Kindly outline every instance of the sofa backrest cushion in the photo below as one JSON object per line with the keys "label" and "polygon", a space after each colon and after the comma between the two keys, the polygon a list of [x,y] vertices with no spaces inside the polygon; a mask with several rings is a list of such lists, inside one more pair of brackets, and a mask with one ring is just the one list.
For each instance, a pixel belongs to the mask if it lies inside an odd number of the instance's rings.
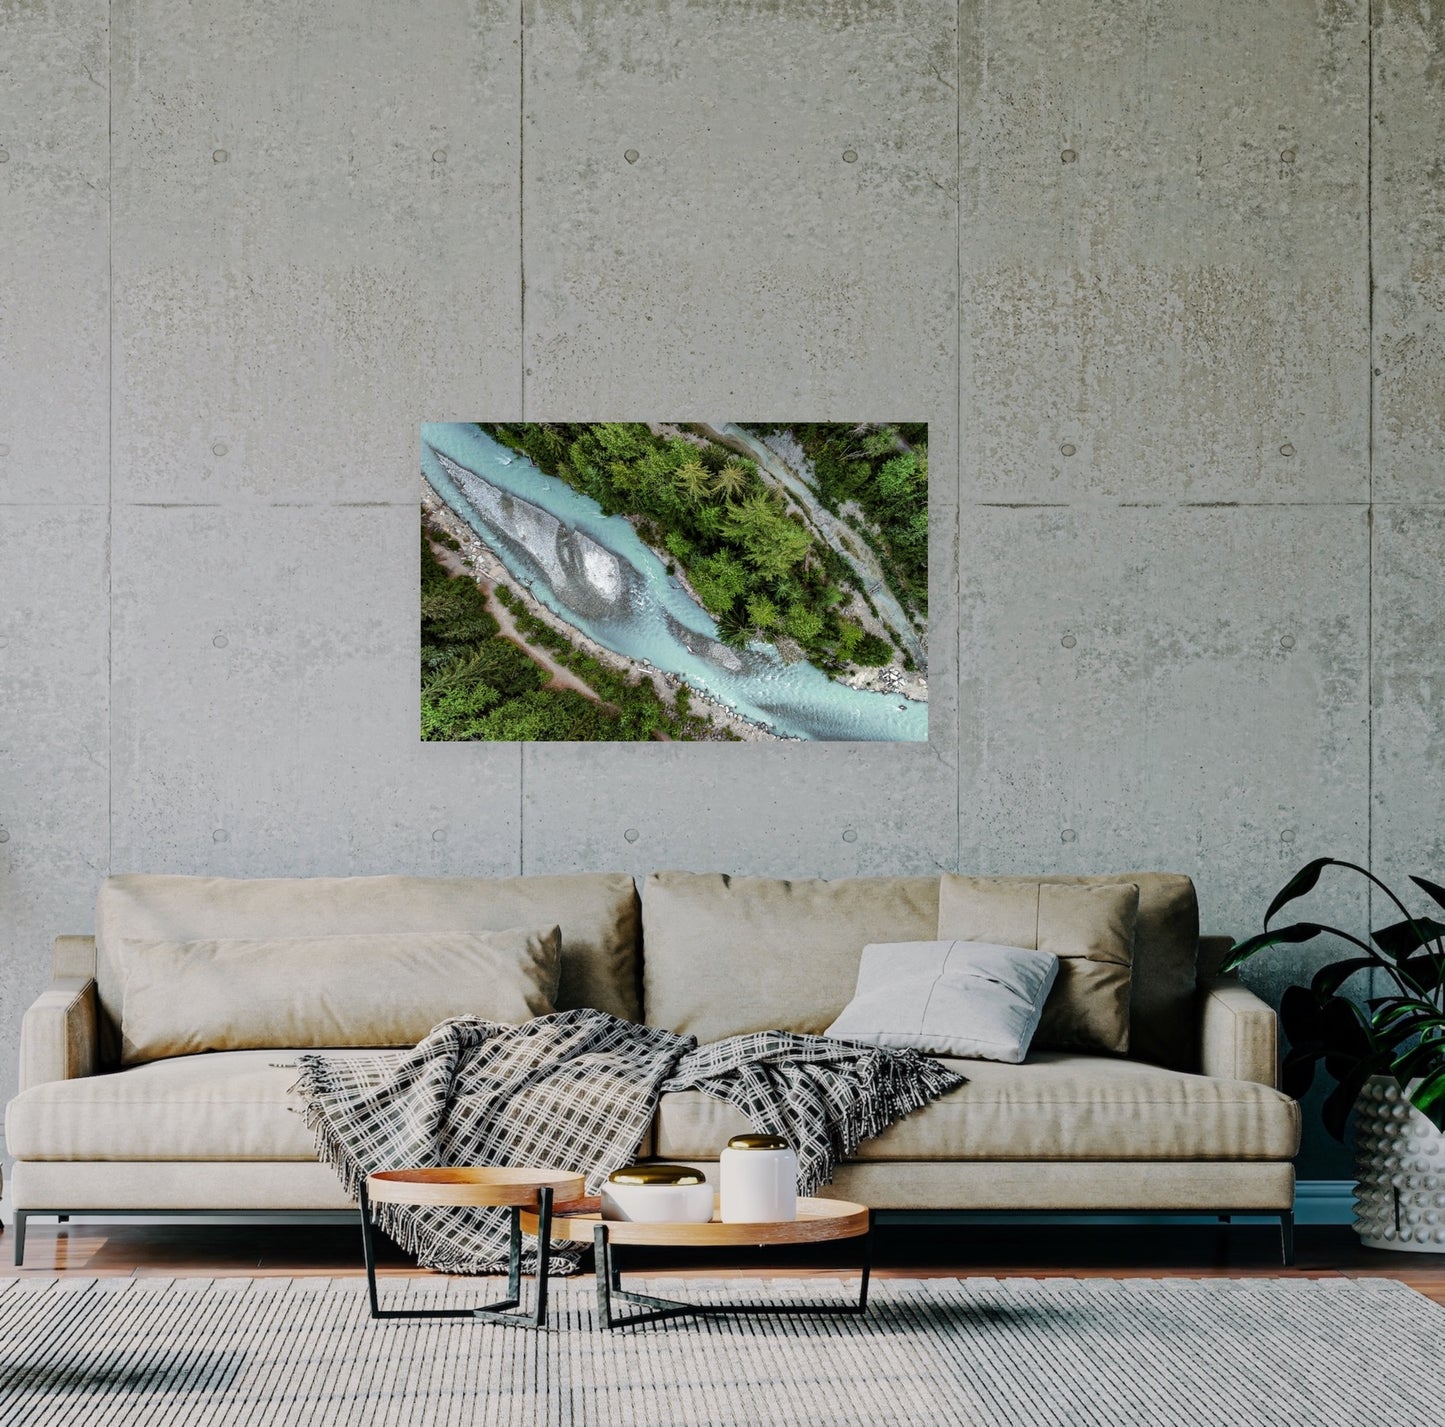
{"label": "sofa backrest cushion", "polygon": [[743,1033],[775,1028],[819,1035],[838,1017],[853,995],[863,948],[870,943],[934,940],[937,917],[939,877],[780,880],[709,873],[662,872],[644,880],[642,897],[645,938],[643,1006],[647,1023],[698,1037],[703,1042]]}
{"label": "sofa backrest cushion", "polygon": [[[1199,943],[1199,913],[1194,885],[1187,875],[1159,872],[1128,872],[1119,874],[1094,876],[1055,875],[945,880],[994,883],[1003,888],[1016,885],[1031,889],[1040,882],[1088,886],[1132,883],[1139,888],[1130,994],[1129,1057],[1184,1071],[1198,1070],[1196,1012],[1196,965]],[[991,927],[977,933],[986,939],[997,939],[997,928]]]}
{"label": "sofa backrest cushion", "polygon": [[101,1016],[101,1050],[104,1063],[117,1064],[123,987],[117,948],[121,938],[191,941],[215,938],[298,938],[369,932],[466,932],[561,926],[561,972],[556,1001],[559,1010],[591,1005],[630,1020],[641,1019],[638,978],[639,926],[637,895],[631,876],[620,874],[486,878],[386,876],[346,878],[241,879],[135,874],[110,877],[102,885],[97,906],[97,977]]}
{"label": "sofa backrest cushion", "polygon": [[1139,894],[1136,884],[1072,884],[945,875],[941,878],[938,937],[1049,951],[1061,963],[1033,1043],[1038,1049],[1127,1054],[1130,1045],[1131,975]]}
{"label": "sofa backrest cushion", "polygon": [[515,929],[496,932],[363,933],[306,938],[173,940],[123,938],[118,945],[124,980],[120,1063],[127,1066],[180,1055],[265,1048],[393,1047],[415,1045],[437,1024],[463,1013],[513,1025],[553,1012],[559,972],[559,929]]}

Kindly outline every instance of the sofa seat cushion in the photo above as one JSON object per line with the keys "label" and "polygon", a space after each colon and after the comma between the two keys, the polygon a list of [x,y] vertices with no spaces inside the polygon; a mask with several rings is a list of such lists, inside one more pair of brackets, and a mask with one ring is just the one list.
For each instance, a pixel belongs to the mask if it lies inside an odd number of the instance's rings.
{"label": "sofa seat cushion", "polygon": [[[10,1101],[4,1120],[9,1153],[18,1161],[315,1161],[313,1137],[288,1090],[299,1075],[293,1063],[305,1050],[273,1049],[194,1054],[157,1061],[112,1073],[36,1085]],[[340,1059],[376,1053],[367,1050],[332,1050],[325,1052]],[[651,1154],[650,1131],[637,1152]]]}
{"label": "sofa seat cushion", "polygon": [[112,1073],[34,1086],[11,1101],[6,1112],[6,1140],[11,1155],[20,1160],[314,1160],[312,1136],[288,1091],[299,1072],[290,1064],[301,1051],[272,1049],[198,1054],[160,1060]]}
{"label": "sofa seat cushion", "polygon": [[[978,1060],[943,1060],[970,1081],[859,1146],[857,1161],[1061,1161],[1278,1160],[1291,1158],[1299,1150],[1300,1108],[1287,1096],[1258,1084],[1207,1078],[1128,1060],[1047,1051],[1016,1066]],[[698,1091],[665,1094],[655,1124],[656,1154],[672,1159],[715,1159],[730,1136],[752,1128],[738,1110]]]}

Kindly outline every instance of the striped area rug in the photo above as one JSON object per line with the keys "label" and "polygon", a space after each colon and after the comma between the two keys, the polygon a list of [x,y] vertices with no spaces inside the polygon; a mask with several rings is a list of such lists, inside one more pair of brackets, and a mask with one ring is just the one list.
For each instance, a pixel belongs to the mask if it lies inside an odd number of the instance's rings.
{"label": "striped area rug", "polygon": [[[609,1427],[797,1427],[801,1424],[987,1424],[1000,1427],[1217,1427],[1244,1424],[1358,1427],[1445,1422],[1445,1309],[1388,1280],[881,1280],[867,1318],[692,1320],[609,1333],[595,1329],[590,1282],[553,1283],[555,1318],[546,1334],[454,1321],[373,1323],[366,1314],[364,1281],[351,1279],[18,1279],[0,1285],[0,1423],[74,1427],[287,1427],[291,1424],[535,1427],[539,1424],[605,1424]],[[709,1301],[852,1292],[849,1282],[657,1279],[651,1291]],[[411,1277],[383,1285],[392,1307],[471,1303],[492,1284]]]}

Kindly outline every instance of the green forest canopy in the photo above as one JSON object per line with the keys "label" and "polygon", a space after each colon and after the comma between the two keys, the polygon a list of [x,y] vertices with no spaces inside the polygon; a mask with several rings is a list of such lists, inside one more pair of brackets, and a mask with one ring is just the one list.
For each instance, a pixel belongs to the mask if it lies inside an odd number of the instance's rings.
{"label": "green forest canopy", "polygon": [[[802,656],[832,675],[852,666],[878,666],[892,661],[894,647],[842,612],[853,592],[871,606],[862,582],[844,556],[822,541],[789,507],[784,494],[760,476],[754,463],[713,443],[698,444],[683,437],[656,435],[645,423],[487,423],[482,429],[596,501],[606,513],[632,516],[641,537],[684,575],[718,624],[721,638],[738,646],[757,638]],[[919,538],[903,529],[902,501],[923,495],[913,523],[922,530],[923,577],[916,576],[917,560],[904,566],[899,595],[906,608],[926,613],[926,447],[882,478],[887,459],[866,457],[847,466],[848,494],[866,511],[893,511],[895,534],[885,525],[873,537],[888,552],[895,543]],[[875,475],[891,495],[875,492],[865,502],[856,488],[873,480]],[[835,428],[797,427],[800,439]],[[834,458],[831,446],[825,454],[833,465],[850,459],[845,449]],[[890,449],[896,445],[897,431],[888,427]],[[836,491],[844,489],[841,474],[831,482]]]}
{"label": "green forest canopy", "polygon": [[521,600],[504,585],[495,586],[496,597],[509,610],[523,640],[547,651],[597,693],[600,703],[572,689],[546,689],[550,675],[515,642],[503,636],[482,589],[469,577],[450,574],[439,561],[423,525],[421,543],[421,733],[423,741],[645,741],[659,734],[690,741],[712,732],[710,721],[688,713],[689,690],[682,685],[670,706],[646,677],[635,683],[578,648],[548,624],[526,613]]}
{"label": "green forest canopy", "polygon": [[858,504],[867,521],[848,521],[878,551],[898,601],[921,626],[926,621],[928,548],[928,464],[926,423],[875,424],[753,425],[745,428],[760,434],[777,430],[789,432],[812,462],[819,499],[835,514],[849,501]]}

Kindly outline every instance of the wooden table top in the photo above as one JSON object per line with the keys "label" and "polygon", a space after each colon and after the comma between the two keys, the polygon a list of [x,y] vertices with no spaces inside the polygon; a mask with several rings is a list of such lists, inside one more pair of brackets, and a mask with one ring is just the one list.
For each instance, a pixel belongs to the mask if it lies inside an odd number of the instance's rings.
{"label": "wooden table top", "polygon": [[367,1194],[373,1203],[391,1203],[418,1206],[482,1207],[536,1207],[538,1190],[550,1186],[557,1200],[578,1201],[585,1193],[585,1180],[582,1174],[552,1169],[528,1167],[440,1167],[385,1171],[367,1176]]}
{"label": "wooden table top", "polygon": [[[552,1240],[591,1243],[598,1223],[606,1223],[610,1243],[710,1247],[808,1243],[859,1237],[869,1232],[870,1211],[866,1206],[842,1200],[798,1198],[796,1220],[788,1222],[754,1223],[721,1223],[716,1209],[710,1223],[647,1223],[601,1219],[599,1198],[558,1203],[552,1223]],[[524,1210],[521,1217],[524,1232],[536,1234],[538,1227],[537,1213]]]}

